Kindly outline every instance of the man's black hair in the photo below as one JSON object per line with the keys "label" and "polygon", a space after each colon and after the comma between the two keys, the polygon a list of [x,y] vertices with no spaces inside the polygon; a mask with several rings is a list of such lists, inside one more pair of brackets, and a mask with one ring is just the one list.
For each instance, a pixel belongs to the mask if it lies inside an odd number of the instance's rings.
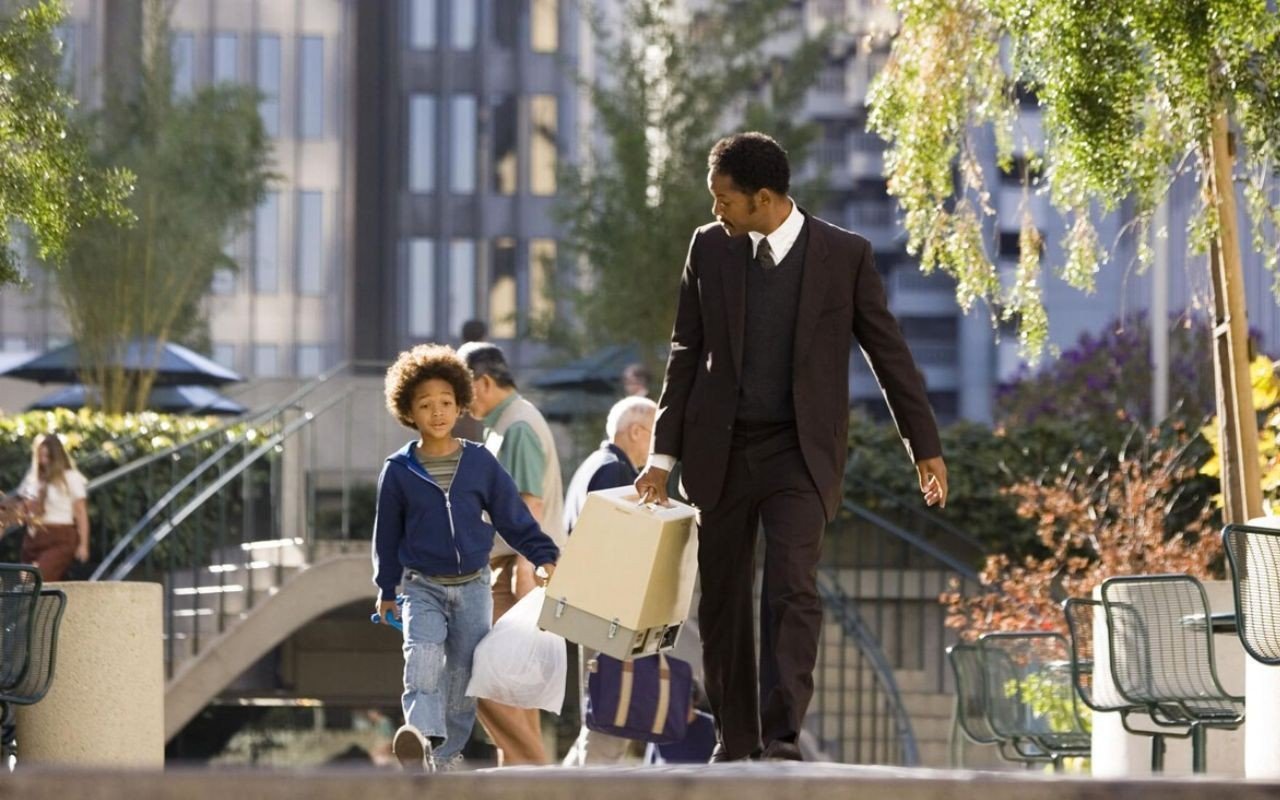
{"label": "man's black hair", "polygon": [[714,145],[708,157],[708,167],[711,172],[729,177],[741,191],[752,196],[761,189],[766,188],[784,196],[789,193],[790,169],[786,151],[770,136],[757,132],[744,132],[723,138]]}
{"label": "man's black hair", "polygon": [[470,342],[461,346],[457,352],[477,379],[486,375],[492,378],[497,385],[504,388],[517,388],[511,369],[500,347],[489,342]]}

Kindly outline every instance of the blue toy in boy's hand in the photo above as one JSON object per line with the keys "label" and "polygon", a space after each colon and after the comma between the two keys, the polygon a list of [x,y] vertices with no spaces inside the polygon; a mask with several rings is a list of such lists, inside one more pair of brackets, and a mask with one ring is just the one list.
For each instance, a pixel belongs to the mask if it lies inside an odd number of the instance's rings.
{"label": "blue toy in boy's hand", "polygon": [[[387,624],[399,631],[403,631],[403,622],[394,614],[389,610],[384,613],[385,618],[380,618],[377,613],[371,614],[370,621],[375,624]],[[403,609],[404,595],[401,595],[396,598],[397,610]]]}

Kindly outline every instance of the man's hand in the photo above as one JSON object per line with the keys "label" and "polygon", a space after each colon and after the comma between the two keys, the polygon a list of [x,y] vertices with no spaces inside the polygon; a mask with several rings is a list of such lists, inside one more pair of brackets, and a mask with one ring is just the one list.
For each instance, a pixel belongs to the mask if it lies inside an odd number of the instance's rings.
{"label": "man's hand", "polygon": [[88,543],[82,543],[77,546],[75,553],[75,558],[78,562],[83,563],[87,562],[89,558],[89,547]]}
{"label": "man's hand", "polygon": [[669,505],[667,490],[669,471],[653,466],[648,466],[640,475],[633,485],[639,494],[641,503],[655,502],[664,506]]}
{"label": "man's hand", "polygon": [[400,615],[399,607],[394,599],[385,600],[379,599],[376,603],[377,612],[379,620],[385,620],[387,612],[391,612],[394,618],[399,619]]}
{"label": "man's hand", "polygon": [[940,456],[919,461],[916,465],[918,473],[920,489],[928,506],[938,505],[940,509],[945,507],[948,491],[947,478],[947,471],[943,460]]}
{"label": "man's hand", "polygon": [[539,586],[546,587],[554,574],[556,567],[555,563],[549,563],[539,566],[535,571],[535,575]]}

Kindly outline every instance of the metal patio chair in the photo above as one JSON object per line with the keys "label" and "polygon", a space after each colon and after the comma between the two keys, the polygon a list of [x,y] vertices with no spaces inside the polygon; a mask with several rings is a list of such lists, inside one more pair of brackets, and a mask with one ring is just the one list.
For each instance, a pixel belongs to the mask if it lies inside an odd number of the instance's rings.
{"label": "metal patio chair", "polygon": [[978,639],[985,667],[989,716],[993,730],[1002,738],[1031,742],[1050,759],[1056,770],[1061,771],[1065,757],[1089,757],[1092,737],[1082,724],[1072,680],[1070,650],[1066,638],[1056,632],[989,632]]}
{"label": "metal patio chair", "polygon": [[1244,722],[1244,698],[1232,695],[1223,688],[1216,670],[1208,601],[1202,584],[1188,575],[1114,576],[1101,585],[1101,595],[1108,626],[1111,670],[1118,692],[1129,702],[1143,707],[1157,725],[1186,730],[1192,741],[1194,772],[1206,771],[1206,731],[1211,728],[1234,729]]}
{"label": "metal patio chair", "polygon": [[1088,708],[1095,712],[1118,712],[1121,716],[1122,725],[1128,733],[1152,737],[1151,766],[1153,772],[1163,772],[1167,737],[1184,738],[1190,735],[1189,730],[1180,733],[1171,728],[1164,730],[1150,730],[1135,728],[1129,718],[1135,713],[1146,715],[1146,707],[1128,701],[1120,692],[1113,679],[1099,680],[1095,673],[1097,663],[1094,650],[1094,621],[1100,616],[1105,626],[1105,615],[1101,601],[1084,598],[1069,598],[1062,603],[1068,626],[1072,665],[1072,679],[1079,700]]}
{"label": "metal patio chair", "polygon": [[1257,661],[1270,665],[1280,664],[1280,530],[1242,524],[1227,525],[1223,532],[1223,543],[1229,562],[1237,615],[1237,634],[1246,652]]}
{"label": "metal patio chair", "polygon": [[948,647],[946,652],[956,683],[956,699],[949,751],[949,759],[952,767],[961,767],[959,734],[976,744],[996,746],[1005,760],[1027,764],[1052,761],[1050,757],[1031,742],[1001,738],[993,729],[990,718],[986,676],[982,653],[977,645],[962,643]]}

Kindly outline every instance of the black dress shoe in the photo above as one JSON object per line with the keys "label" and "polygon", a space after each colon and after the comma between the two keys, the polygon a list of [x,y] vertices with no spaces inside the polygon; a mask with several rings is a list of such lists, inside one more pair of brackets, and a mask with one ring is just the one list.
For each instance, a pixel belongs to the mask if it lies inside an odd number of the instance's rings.
{"label": "black dress shoe", "polygon": [[774,740],[765,747],[762,758],[767,761],[804,761],[803,757],[799,747],[796,743],[782,740]]}
{"label": "black dress shoe", "polygon": [[723,744],[717,743],[710,758],[710,763],[724,763],[751,760],[759,760],[761,757],[761,751],[757,750],[746,756],[734,757],[730,757]]}

